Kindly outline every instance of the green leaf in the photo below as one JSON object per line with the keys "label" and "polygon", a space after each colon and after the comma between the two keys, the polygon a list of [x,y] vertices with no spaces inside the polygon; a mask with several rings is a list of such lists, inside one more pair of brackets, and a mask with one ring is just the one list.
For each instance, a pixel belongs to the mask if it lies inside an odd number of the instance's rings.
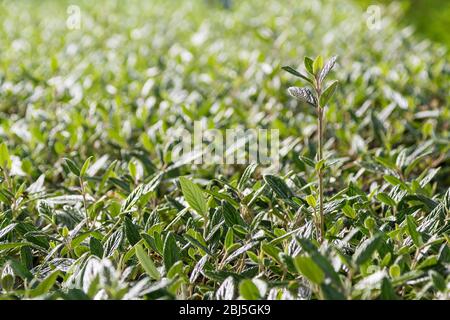
{"label": "green leaf", "polygon": [[102,257],[104,252],[103,247],[100,241],[94,237],[91,237],[90,240],[89,244],[91,253],[96,256],[100,258]]}
{"label": "green leaf", "polygon": [[319,73],[323,67],[323,59],[321,55],[317,56],[313,63],[313,74],[317,76],[319,75]]}
{"label": "green leaf", "polygon": [[306,56],[305,55],[304,61],[304,65],[306,69],[310,74],[314,75],[313,66],[314,61],[310,58]]}
{"label": "green leaf", "polygon": [[120,211],[121,213],[125,213],[129,212],[136,203],[145,195],[149,193],[154,191],[157,188],[161,181],[163,176],[163,173],[157,173],[149,183],[139,185],[139,186],[130,193],[126,199],[122,204]]}
{"label": "green leaf", "polygon": [[132,246],[136,244],[141,238],[139,232],[139,230],[135,224],[134,225],[130,218],[126,217],[124,219],[124,228],[125,234],[129,242]]}
{"label": "green leaf", "polygon": [[290,188],[287,185],[284,181],[284,180],[276,176],[272,175],[265,175],[264,178],[265,182],[269,185],[273,192],[279,197],[283,199],[291,199],[294,195]]}
{"label": "green leaf", "polygon": [[14,273],[14,274],[18,276],[24,280],[30,280],[33,278],[33,274],[21,263],[17,261],[12,259],[13,260],[9,260],[8,265],[13,269]]}
{"label": "green leaf", "polygon": [[36,288],[32,289],[30,293],[30,297],[36,297],[44,294],[49,292],[50,290],[54,285],[59,275],[60,276],[62,271],[56,270],[48,276],[41,282],[39,284]]}
{"label": "green leaf", "polygon": [[283,66],[282,69],[298,77],[303,79],[304,80],[310,83],[312,83],[312,79],[311,81],[306,75],[304,75],[296,70],[289,66]]}
{"label": "green leaf", "polygon": [[206,255],[205,255],[197,262],[194,268],[191,273],[189,280],[192,283],[194,283],[198,277],[203,271],[205,265],[208,260],[208,256]]}
{"label": "green leaf", "polygon": [[423,242],[422,238],[420,234],[417,230],[417,225],[412,215],[407,215],[406,220],[407,224],[407,228],[409,235],[410,235],[413,242],[416,247],[420,247],[423,243]]}
{"label": "green leaf", "polygon": [[175,277],[183,275],[183,266],[184,266],[182,261],[177,261],[170,269],[167,273],[167,277],[170,279],[174,279]]}
{"label": "green leaf", "polygon": [[354,257],[354,262],[358,265],[364,264],[367,260],[368,261],[380,246],[382,243],[382,238],[380,234],[378,234],[364,241],[356,250],[353,259]]}
{"label": "green leaf", "polygon": [[80,169],[76,163],[72,160],[68,158],[64,158],[66,167],[68,168],[70,172],[72,172],[75,176],[79,177],[80,175]]}
{"label": "green leaf", "polygon": [[321,269],[314,261],[311,257],[305,256],[299,256],[294,259],[294,263],[298,271],[312,282],[319,285],[324,281],[325,275],[323,271]]}
{"label": "green leaf", "polygon": [[296,239],[300,244],[302,248],[313,260],[321,269],[325,274],[328,278],[332,280],[333,284],[340,287],[342,284],[340,279],[337,273],[334,269],[332,264],[328,260],[325,256],[322,255],[314,244],[309,240],[305,238],[301,238],[297,236]]}
{"label": "green leaf", "polygon": [[255,171],[258,165],[255,163],[253,163],[246,167],[246,168],[244,171],[244,172],[239,180],[237,187],[239,190],[243,190],[244,187],[247,182],[253,174]]}
{"label": "green leaf", "polygon": [[398,298],[391,283],[389,279],[385,277],[386,278],[383,278],[381,286],[381,292],[380,299],[383,300],[397,300]]}
{"label": "green leaf", "polygon": [[320,105],[321,107],[325,107],[330,100],[331,98],[334,94],[336,90],[338,85],[338,81],[336,80],[335,79],[322,93],[320,99]]}
{"label": "green leaf", "polygon": [[12,291],[15,283],[15,278],[13,274],[9,274],[4,274],[3,275],[0,279],[1,279],[0,284],[4,291],[9,292],[7,291]]}
{"label": "green leaf", "polygon": [[265,253],[276,261],[280,263],[281,262],[279,256],[279,255],[281,252],[281,250],[274,246],[266,242],[263,242],[261,246],[262,249],[264,253]]}
{"label": "green leaf", "polygon": [[11,169],[12,162],[9,154],[8,148],[5,142],[2,142],[0,145],[0,167],[2,168]]}
{"label": "green leaf", "polygon": [[84,177],[86,173],[86,172],[88,169],[91,161],[93,157],[94,156],[89,156],[91,157],[88,157],[84,163],[80,171],[80,177]]}
{"label": "green leaf", "polygon": [[429,275],[431,279],[432,284],[440,291],[443,292],[445,292],[446,288],[446,282],[443,276],[441,276],[438,272],[434,270],[430,270],[429,273]]}
{"label": "green leaf", "polygon": [[391,207],[395,208],[396,206],[396,204],[394,200],[388,195],[385,193],[381,192],[376,195],[378,196],[376,196],[379,201]]}
{"label": "green leaf", "polygon": [[400,276],[401,274],[401,269],[399,265],[398,264],[394,264],[390,266],[389,270],[389,274],[391,277],[392,278],[396,278]]}
{"label": "green leaf", "polygon": [[29,242],[10,242],[8,243],[0,243],[0,252],[3,251],[13,249],[20,248],[24,246],[29,246],[33,244]]}
{"label": "green leaf", "polygon": [[170,270],[170,269],[176,262],[180,260],[180,250],[176,242],[175,235],[171,232],[169,232],[166,237],[164,244],[163,251],[163,255],[164,263],[166,271]]}
{"label": "green leaf", "polygon": [[294,259],[289,255],[283,252],[280,252],[279,255],[280,262],[281,261],[284,265],[287,269],[289,272],[293,273],[297,272],[297,269],[295,265]]}
{"label": "green leaf", "polygon": [[416,269],[424,269],[429,268],[437,264],[438,262],[438,257],[435,255],[431,255],[433,256],[429,256],[422,261],[419,265],[417,265]]}
{"label": "green leaf", "polygon": [[330,300],[345,300],[346,298],[344,294],[339,291],[331,285],[324,283],[322,283],[320,287],[322,292],[325,299]]}
{"label": "green leaf", "polygon": [[324,166],[326,162],[326,160],[324,159],[319,160],[321,161],[316,162],[315,167],[316,172],[319,172]]}
{"label": "green leaf", "polygon": [[357,217],[357,213],[356,212],[353,208],[353,207],[348,204],[346,204],[342,209],[343,212],[345,216],[350,217],[348,218],[355,219]]}
{"label": "green leaf", "polygon": [[184,177],[180,177],[179,179],[183,195],[185,199],[191,208],[195,210],[200,216],[206,217],[208,209],[206,200],[203,194],[203,192],[199,186],[188,179]]}
{"label": "green leaf", "polygon": [[160,280],[161,276],[158,270],[152,261],[143,248],[142,245],[138,244],[135,247],[135,253],[139,261],[139,262],[145,271],[151,278],[155,280]]}
{"label": "green leaf", "polygon": [[32,232],[28,232],[24,235],[25,239],[32,243],[45,249],[48,249],[49,245],[49,240],[48,235],[47,235],[44,233],[36,231]]}
{"label": "green leaf", "polygon": [[144,185],[141,184],[129,194],[123,203],[122,203],[120,211],[121,213],[125,213],[129,212],[134,205],[138,202],[143,194],[143,191]]}
{"label": "green leaf", "polygon": [[410,188],[402,181],[399,179],[393,176],[389,175],[384,175],[383,178],[389,183],[394,186],[399,186],[404,190],[410,192]]}
{"label": "green leaf", "polygon": [[141,237],[142,237],[149,248],[160,254],[162,254],[163,249],[163,245],[159,246],[157,242],[154,238],[149,235],[145,233],[141,233]]}
{"label": "green leaf", "polygon": [[234,244],[234,233],[232,228],[229,228],[226,234],[224,244],[225,249],[228,251],[230,247]]}
{"label": "green leaf", "polygon": [[213,255],[213,253],[204,245],[199,241],[193,237],[187,234],[184,234],[184,238],[190,243],[194,246],[202,250],[209,255]]}
{"label": "green leaf", "polygon": [[313,208],[316,208],[317,204],[315,197],[312,195],[308,195],[307,197],[306,195],[306,200],[309,206]]}
{"label": "green leaf", "polygon": [[307,157],[303,156],[299,156],[299,159],[304,163],[309,166],[313,168],[315,168],[315,161]]}
{"label": "green leaf", "polygon": [[242,297],[246,300],[258,300],[262,297],[260,297],[260,293],[257,286],[250,280],[249,279],[245,279],[240,282],[239,287],[239,292]]}
{"label": "green leaf", "polygon": [[230,204],[226,201],[222,201],[221,203],[223,215],[224,217],[225,223],[228,227],[232,227],[235,225],[240,225],[245,227],[246,225],[239,212]]}

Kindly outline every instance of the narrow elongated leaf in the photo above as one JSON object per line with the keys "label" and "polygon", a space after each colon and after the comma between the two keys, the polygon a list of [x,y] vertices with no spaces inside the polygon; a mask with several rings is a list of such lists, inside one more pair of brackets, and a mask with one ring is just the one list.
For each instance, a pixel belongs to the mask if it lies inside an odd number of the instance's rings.
{"label": "narrow elongated leaf", "polygon": [[338,80],[334,81],[323,91],[321,96],[320,99],[320,105],[321,107],[325,107],[330,100],[331,98],[334,94],[336,90],[338,85]]}
{"label": "narrow elongated leaf", "polygon": [[189,281],[192,283],[194,283],[203,270],[203,268],[206,263],[208,259],[208,255],[205,255],[198,261],[193,270],[190,277]]}
{"label": "narrow elongated leaf", "polygon": [[366,240],[359,246],[355,252],[354,256],[354,260],[357,265],[360,265],[364,263],[369,260],[379,247],[382,243],[382,239],[381,235],[377,235],[373,237]]}
{"label": "narrow elongated leaf", "polygon": [[281,253],[281,250],[280,250],[275,246],[265,242],[266,243],[262,243],[261,248],[263,251],[265,253],[270,257],[274,259],[275,261],[280,262],[279,254]]}
{"label": "narrow elongated leaf", "polygon": [[339,291],[331,285],[324,283],[322,283],[320,287],[324,296],[325,299],[330,300],[344,300],[346,299],[345,295],[341,292]]}
{"label": "narrow elongated leaf", "polygon": [[24,280],[30,280],[33,278],[33,274],[21,263],[15,260],[10,260],[8,263],[9,265],[12,269],[15,275],[18,276]]}
{"label": "narrow elongated leaf", "polygon": [[84,163],[80,171],[80,176],[83,177],[86,173],[86,172],[88,169],[91,161],[93,157],[91,155]]}
{"label": "narrow elongated leaf", "polygon": [[395,186],[400,186],[401,189],[407,191],[411,190],[410,189],[404,182],[397,178],[393,176],[389,175],[385,175],[383,178],[392,185]]}
{"label": "narrow elongated leaf", "polygon": [[123,203],[121,207],[121,213],[125,213],[129,212],[136,203],[146,194],[155,190],[158,185],[160,184],[163,174],[161,173],[155,176],[149,183],[140,185],[130,193],[126,199]]}
{"label": "narrow elongated leaf", "polygon": [[381,286],[381,294],[380,296],[381,300],[397,300],[398,298],[390,281],[386,276],[385,278],[383,278]]}
{"label": "narrow elongated leaf", "polygon": [[310,83],[312,83],[312,80],[311,80],[305,75],[299,72],[293,68],[289,66],[283,66],[282,69]]}
{"label": "narrow elongated leaf", "polygon": [[327,258],[322,255],[314,244],[309,240],[304,238],[296,237],[296,239],[300,244],[305,251],[321,269],[323,271],[327,278],[331,279],[334,285],[341,287],[342,285],[341,281],[337,273],[334,269],[332,264],[328,260]]}
{"label": "narrow elongated leaf", "polygon": [[237,188],[240,190],[242,190],[247,182],[255,171],[257,167],[257,165],[258,164],[254,163],[247,166],[238,183]]}
{"label": "narrow elongated leaf", "polygon": [[129,211],[138,201],[142,195],[143,185],[140,185],[130,193],[123,203],[121,207],[121,213],[125,213]]}
{"label": "narrow elongated leaf", "polygon": [[346,216],[352,219],[355,219],[357,216],[356,211],[348,204],[346,204],[342,209],[342,210]]}
{"label": "narrow elongated leaf", "polygon": [[332,69],[334,66],[337,59],[337,56],[334,56],[330,58],[330,59],[325,65],[321,71],[320,70],[319,78],[318,78],[320,83],[322,83],[325,78]]}
{"label": "narrow elongated leaf", "polygon": [[408,215],[406,218],[407,226],[409,235],[410,235],[413,242],[416,247],[420,247],[423,243],[422,238],[420,234],[417,230],[417,225],[414,219],[411,215]]}
{"label": "narrow elongated leaf", "polygon": [[324,273],[321,269],[314,261],[311,257],[303,256],[299,256],[294,259],[294,263],[298,271],[307,278],[314,283],[320,285],[323,281],[325,277]]}
{"label": "narrow elongated leaf", "polygon": [[313,168],[315,168],[315,161],[307,157],[303,156],[299,156],[299,159],[307,165]]}
{"label": "narrow elongated leaf", "polygon": [[90,240],[89,244],[91,253],[94,255],[95,255],[100,258],[102,257],[104,252],[103,247],[103,246],[99,240],[94,237],[91,237]]}
{"label": "narrow elongated leaf", "polygon": [[0,230],[0,240],[13,230],[14,230],[14,229],[17,225],[17,223],[12,223],[10,224],[4,228]]}
{"label": "narrow elongated leaf", "polygon": [[380,192],[381,193],[377,194],[377,199],[383,203],[394,208],[396,207],[396,204],[394,200],[388,195],[386,193]]}
{"label": "narrow elongated leaf", "polygon": [[135,253],[139,261],[139,262],[145,271],[151,278],[155,280],[160,280],[161,276],[158,270],[151,259],[150,258],[140,244],[139,244],[135,246]]}
{"label": "narrow elongated leaf", "polygon": [[273,192],[279,197],[283,199],[290,199],[295,196],[294,195],[292,191],[287,185],[284,181],[284,180],[276,176],[272,175],[265,175],[264,178],[265,182],[269,185]]}
{"label": "narrow elongated leaf", "polygon": [[313,63],[314,61],[310,58],[305,56],[304,61],[304,65],[306,69],[309,73],[313,75],[314,74],[313,69]]}
{"label": "narrow elongated leaf", "polygon": [[187,234],[184,235],[184,236],[186,240],[194,246],[202,250],[209,255],[213,255],[213,253],[204,245],[199,241],[191,236]]}
{"label": "narrow elongated leaf", "polygon": [[76,163],[72,160],[68,158],[64,158],[65,162],[65,163],[67,167],[74,175],[79,176],[80,176],[80,169]]}
{"label": "narrow elongated leaf", "polygon": [[131,245],[135,245],[141,238],[139,232],[139,230],[136,225],[132,222],[130,218],[126,217],[124,219],[124,228],[125,234],[127,238]]}
{"label": "narrow elongated leaf", "polygon": [[246,225],[239,212],[230,204],[226,201],[221,202],[222,206],[222,210],[226,226],[232,227],[235,225],[247,226]]}
{"label": "narrow elongated leaf", "polygon": [[232,261],[240,255],[244,253],[256,245],[259,242],[251,242],[241,247],[232,253],[224,262],[224,264],[226,264]]}
{"label": "narrow elongated leaf", "polygon": [[19,248],[25,246],[29,246],[33,244],[29,242],[10,242],[8,243],[0,243],[0,252],[2,251]]}
{"label": "narrow elongated leaf", "polygon": [[37,287],[32,290],[31,289],[30,296],[32,297],[36,297],[44,294],[48,292],[54,285],[59,275],[60,276],[62,271],[56,270],[44,279]]}
{"label": "narrow elongated leaf", "polygon": [[165,269],[168,271],[176,262],[180,260],[180,250],[176,242],[175,236],[174,236],[172,232],[169,232],[165,240],[163,250],[163,254]]}
{"label": "narrow elongated leaf", "polygon": [[151,181],[143,185],[142,193],[145,194],[155,191],[161,182],[164,175],[162,172],[158,174],[151,180]]}

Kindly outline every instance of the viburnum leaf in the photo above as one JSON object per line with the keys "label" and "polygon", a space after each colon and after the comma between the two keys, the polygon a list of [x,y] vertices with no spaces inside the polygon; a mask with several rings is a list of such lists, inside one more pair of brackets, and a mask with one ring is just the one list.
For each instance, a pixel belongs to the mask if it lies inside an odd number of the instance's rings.
{"label": "viburnum leaf", "polygon": [[289,66],[283,66],[282,69],[300,78],[301,78],[306,81],[312,84],[313,83],[311,79],[310,79],[305,75],[301,73],[293,68]]}
{"label": "viburnum leaf", "polygon": [[315,107],[317,105],[317,101],[315,96],[313,94],[310,89],[306,88],[296,87],[289,87],[288,90],[289,94],[293,97],[303,102],[310,104],[310,105]]}
{"label": "viburnum leaf", "polygon": [[323,107],[327,104],[335,92],[339,81],[335,80],[324,90],[320,98],[320,105]]}
{"label": "viburnum leaf", "polygon": [[320,84],[322,82],[328,74],[332,69],[334,66],[337,59],[337,56],[333,56],[324,66],[322,70],[321,69],[318,79]]}

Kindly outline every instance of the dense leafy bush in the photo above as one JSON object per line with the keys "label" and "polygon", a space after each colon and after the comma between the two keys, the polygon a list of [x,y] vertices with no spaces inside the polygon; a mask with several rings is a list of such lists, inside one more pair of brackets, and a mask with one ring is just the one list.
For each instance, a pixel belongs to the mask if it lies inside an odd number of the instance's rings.
{"label": "dense leafy bush", "polygon": [[[342,1],[246,1],[226,10],[210,1],[87,1],[80,3],[82,22],[79,31],[66,28],[67,3],[50,1],[32,2],[0,2],[0,141],[0,259],[1,297],[5,299],[24,298],[90,298],[133,299],[137,298],[244,299],[449,299],[449,212],[450,208],[449,123],[450,69],[447,50],[430,42],[418,40],[408,28],[400,28],[395,21],[400,12],[393,6],[384,8],[381,30],[369,30],[363,10],[351,3]],[[281,166],[278,172],[267,172],[263,165],[201,165],[173,160],[172,150],[180,128],[192,131],[194,120],[202,121],[205,127],[223,130],[234,127],[279,129]],[[302,84],[280,68],[287,64],[302,70],[303,57],[320,55],[339,57],[333,76],[341,83],[325,111],[324,144],[324,194],[325,240],[317,241],[313,216],[317,205],[316,168],[316,109],[290,98],[286,88]]]}

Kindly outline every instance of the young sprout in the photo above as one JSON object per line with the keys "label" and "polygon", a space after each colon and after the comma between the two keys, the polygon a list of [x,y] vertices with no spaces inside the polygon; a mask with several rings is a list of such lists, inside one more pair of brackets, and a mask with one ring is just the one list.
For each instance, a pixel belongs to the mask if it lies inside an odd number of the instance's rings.
{"label": "young sprout", "polygon": [[305,68],[309,74],[306,75],[288,66],[283,67],[284,70],[308,82],[312,89],[305,87],[291,87],[287,89],[291,96],[301,101],[310,105],[316,109],[318,120],[317,136],[318,144],[316,169],[318,181],[319,197],[319,210],[318,221],[316,221],[316,225],[318,236],[320,242],[324,239],[325,235],[324,217],[323,208],[324,203],[323,196],[324,191],[323,178],[323,169],[324,165],[323,152],[324,109],[336,90],[338,82],[336,79],[324,89],[324,80],[335,64],[337,57],[333,56],[324,66],[322,57],[318,56],[314,60],[305,56],[304,63]]}

